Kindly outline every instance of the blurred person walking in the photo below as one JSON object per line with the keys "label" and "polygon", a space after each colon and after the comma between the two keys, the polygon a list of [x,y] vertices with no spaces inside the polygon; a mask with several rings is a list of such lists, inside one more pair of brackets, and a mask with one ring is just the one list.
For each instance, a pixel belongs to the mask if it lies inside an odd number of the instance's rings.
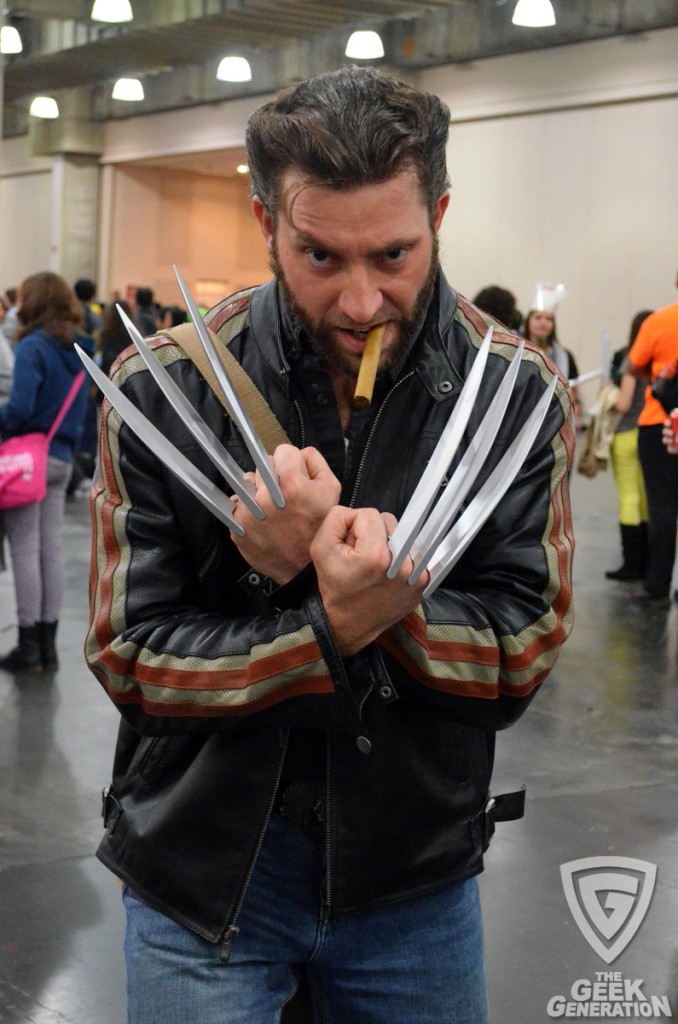
{"label": "blurred person walking", "polygon": [[644,309],[636,314],[631,325],[628,345],[614,353],[612,362],[611,381],[621,389],[614,409],[621,414],[610,448],[611,463],[619,498],[619,516],[623,561],[620,567],[605,574],[608,579],[623,581],[636,581],[644,578],[647,537],[647,502],[642,469],[638,453],[638,418],[644,404],[644,383],[628,371],[628,354],[642,324],[653,311]]}
{"label": "blurred person walking", "polygon": [[134,322],[143,337],[147,337],[155,334],[158,329],[158,323],[159,309],[157,305],[154,301],[154,294],[152,289],[148,287],[141,287],[136,290],[135,299],[135,305]]}
{"label": "blurred person walking", "polygon": [[[637,599],[663,607],[669,606],[671,582],[676,550],[676,530],[678,522],[678,460],[672,458],[662,439],[663,426],[668,412],[654,396],[651,384],[645,388],[645,401],[638,420],[639,431],[638,448],[647,496],[649,517],[648,536],[648,550],[642,591],[635,595]],[[678,301],[655,312],[644,320],[629,354],[630,371],[640,377],[649,377],[653,383],[661,372],[678,361]]]}
{"label": "blurred person walking", "polygon": [[[79,391],[50,443],[47,473],[47,492],[44,500],[5,511],[4,516],[13,566],[19,633],[18,645],[0,660],[0,668],[10,671],[55,668],[58,664],[55,639],[64,586],[64,563],[61,537],[66,489],[71,473],[74,455],[83,427],[87,401],[86,383]],[[18,300],[19,329],[12,386],[8,400],[0,409],[0,429],[3,439],[36,432],[48,433],[82,365],[73,345],[77,343],[91,356],[94,349],[94,340],[81,332],[82,315],[79,304],[67,282],[56,273],[42,272],[27,278],[20,286]]]}

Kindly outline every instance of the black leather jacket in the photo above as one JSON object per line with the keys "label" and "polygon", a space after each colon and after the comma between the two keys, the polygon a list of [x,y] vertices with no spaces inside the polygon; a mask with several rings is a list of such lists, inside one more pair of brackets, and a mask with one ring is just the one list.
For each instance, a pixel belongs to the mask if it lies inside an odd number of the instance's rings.
{"label": "black leather jacket", "polygon": [[[111,786],[105,801],[106,831],[98,856],[146,901],[213,942],[231,935],[280,778],[290,728],[316,728],[327,732],[327,909],[336,915],[421,894],[480,872],[489,830],[484,828],[496,731],[517,720],[550,670],[571,627],[570,570],[573,545],[566,479],[574,443],[566,385],[560,380],[544,425],[523,469],[496,511],[433,597],[353,658],[340,658],[310,571],[280,590],[265,593],[230,541],[228,532],[185,490],[105,403],[99,479],[93,491],[92,621],[86,644],[87,662],[123,715]],[[447,421],[489,322],[441,278],[420,338],[378,405],[346,502],[401,514]],[[214,330],[240,317],[231,349],[266,397],[293,443],[302,444],[307,411],[292,386],[294,346],[284,334],[275,282],[212,311]],[[114,381],[208,476],[213,471],[131,348],[118,361]],[[158,340],[157,352],[194,405],[243,466],[252,468],[243,443],[200,374],[175,343]],[[545,388],[553,370],[538,351],[528,348],[492,458],[475,485],[479,487]],[[473,434],[517,345],[517,337],[497,328],[483,388],[467,433]]]}

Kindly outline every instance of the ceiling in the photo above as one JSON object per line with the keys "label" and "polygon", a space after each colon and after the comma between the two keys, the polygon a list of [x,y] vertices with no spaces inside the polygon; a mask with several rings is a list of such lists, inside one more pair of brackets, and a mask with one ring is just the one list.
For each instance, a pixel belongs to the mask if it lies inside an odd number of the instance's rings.
{"label": "ceiling", "polygon": [[[516,0],[351,0],[341,3],[330,0],[131,0],[135,20],[122,25],[104,25],[90,21],[91,0],[5,0],[5,22],[19,28],[25,51],[4,57],[4,129],[6,136],[26,131],[28,104],[36,93],[52,95],[94,122],[269,92],[345,62],[344,49],[349,33],[357,28],[373,28],[381,33],[387,56],[374,64],[405,74],[436,65],[473,61],[483,57],[574,43],[615,35],[640,33],[678,25],[677,0],[553,0],[558,24],[548,29],[523,29],[510,23]],[[253,82],[241,84],[218,82],[215,77],[218,61],[227,54],[245,55],[252,65]],[[110,95],[114,80],[121,76],[142,78],[146,98],[139,104],[113,100]]]}

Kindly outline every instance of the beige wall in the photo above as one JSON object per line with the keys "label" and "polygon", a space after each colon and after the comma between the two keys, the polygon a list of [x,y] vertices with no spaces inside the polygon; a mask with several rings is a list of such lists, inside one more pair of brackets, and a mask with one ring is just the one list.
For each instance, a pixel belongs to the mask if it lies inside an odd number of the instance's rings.
{"label": "beige wall", "polygon": [[51,208],[52,186],[51,160],[31,158],[28,154],[25,139],[0,141],[0,290],[18,285],[24,278],[35,272],[53,268],[51,261],[52,234],[51,229]]}
{"label": "beige wall", "polygon": [[[558,334],[577,359],[581,373],[601,366],[602,334],[609,331],[612,350],[626,343],[631,319],[640,308],[657,308],[678,300],[674,285],[678,263],[675,169],[678,159],[678,30],[667,30],[629,38],[618,37],[592,43],[482,61],[466,67],[442,68],[422,74],[421,85],[439,94],[450,105],[452,120],[448,158],[453,197],[441,233],[443,266],[455,287],[470,298],[487,283],[511,288],[524,312],[538,281],[566,284],[568,296],[557,309]],[[594,398],[598,384],[585,385],[584,400]]]}
{"label": "beige wall", "polygon": [[[107,279],[100,282],[100,294],[105,298],[117,290],[124,296],[130,286],[146,285],[151,287],[162,304],[183,304],[172,270],[172,264],[177,265],[197,301],[208,304],[241,288],[261,282],[269,277],[266,254],[257,223],[250,212],[247,181],[130,165],[115,166],[111,191],[110,252]],[[199,281],[209,282],[201,292]]]}

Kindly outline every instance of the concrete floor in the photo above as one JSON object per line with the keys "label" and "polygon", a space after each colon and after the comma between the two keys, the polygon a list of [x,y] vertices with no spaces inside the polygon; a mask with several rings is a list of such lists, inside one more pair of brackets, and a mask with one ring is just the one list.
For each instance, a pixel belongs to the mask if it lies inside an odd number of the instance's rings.
{"label": "concrete floor", "polygon": [[[568,996],[574,982],[609,970],[632,982],[642,978],[645,996],[667,997],[673,1010],[678,1004],[678,792],[678,604],[664,612],[641,613],[629,599],[629,586],[606,582],[603,573],[619,561],[615,497],[609,472],[590,480],[573,476],[577,553],[575,570],[576,626],[553,674],[522,721],[499,737],[495,792],[512,779],[527,783],[526,818],[498,826],[482,879],[493,1024],[548,1024],[547,1002],[556,995]],[[99,792],[108,781],[118,716],[84,666],[81,653],[85,619],[89,530],[85,496],[79,494],[67,508],[68,590],[59,639],[61,666],[54,676],[13,677],[0,671],[0,1024],[122,1024],[125,1018],[122,919],[117,882],[93,857],[100,834]],[[583,937],[566,903],[560,876],[560,864],[592,856],[640,858],[658,866],[656,889],[641,927],[624,952],[608,966]],[[7,650],[15,640],[11,571],[0,574],[0,649]],[[626,1020],[648,1019],[642,1009],[623,1012]]]}

